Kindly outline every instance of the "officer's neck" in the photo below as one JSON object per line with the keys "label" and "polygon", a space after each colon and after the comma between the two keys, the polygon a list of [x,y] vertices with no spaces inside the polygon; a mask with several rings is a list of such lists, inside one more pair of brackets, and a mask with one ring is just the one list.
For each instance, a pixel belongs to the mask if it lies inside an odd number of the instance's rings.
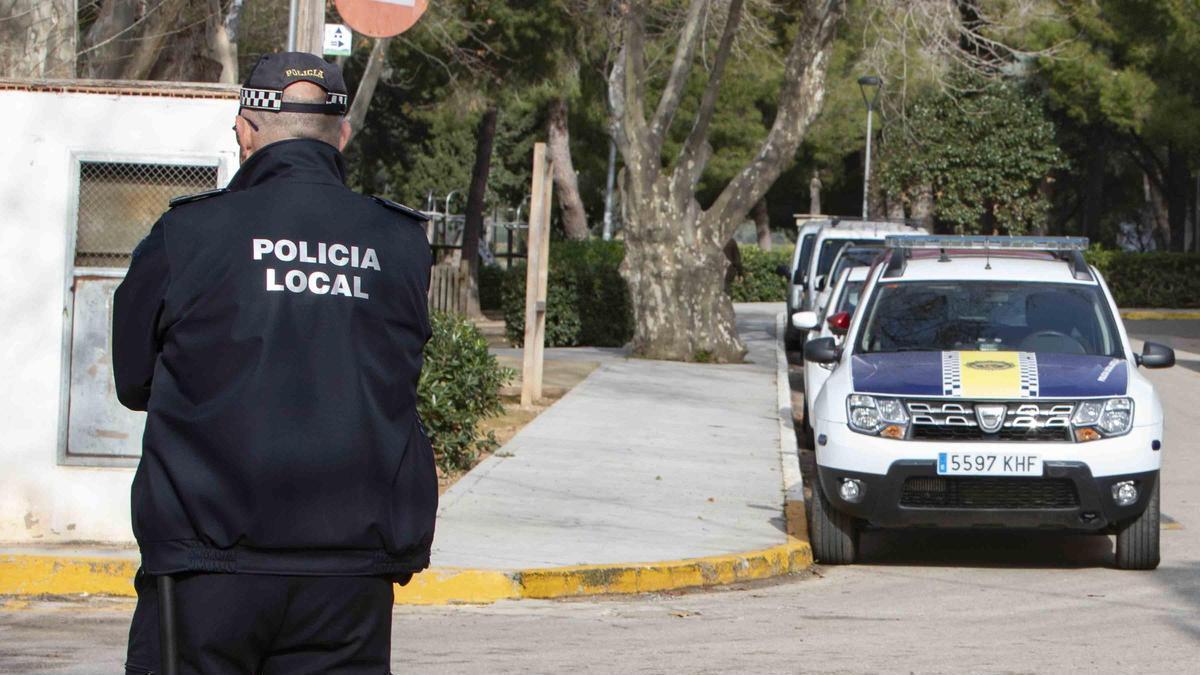
{"label": "officer's neck", "polygon": [[245,161],[230,182],[228,188],[235,191],[247,189],[264,183],[278,181],[305,183],[345,184],[346,170],[344,160],[340,152],[330,144],[318,140],[297,138],[274,142],[259,149]]}

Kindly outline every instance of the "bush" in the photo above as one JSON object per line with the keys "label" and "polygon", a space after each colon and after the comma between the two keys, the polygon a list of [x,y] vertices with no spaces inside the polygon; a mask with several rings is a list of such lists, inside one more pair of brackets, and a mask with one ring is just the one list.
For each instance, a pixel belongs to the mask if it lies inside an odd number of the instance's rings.
{"label": "bush", "polygon": [[787,280],[776,272],[778,265],[789,266],[794,248],[790,246],[774,248],[770,251],[763,251],[755,245],[739,245],[744,273],[733,281],[732,288],[732,297],[735,302],[781,302],[786,300]]}
{"label": "bush", "polygon": [[[579,346],[623,346],[633,335],[632,303],[627,285],[618,270],[625,254],[622,242],[590,240],[586,241],[556,241],[551,243],[548,279],[546,326],[546,347]],[[503,301],[507,337],[513,345],[522,345],[524,336],[526,267],[518,264],[508,275],[504,282]]]}
{"label": "bush", "polygon": [[479,295],[481,311],[502,309],[502,293],[505,280],[510,273],[499,265],[481,265],[479,272]]}
{"label": "bush", "polygon": [[1094,248],[1087,253],[1088,261],[1097,267],[1104,276],[1119,307],[1176,308],[1200,308],[1200,254],[1173,252],[1155,252],[1141,253],[1105,250]]}
{"label": "bush", "polygon": [[497,442],[492,434],[481,436],[477,423],[504,411],[499,394],[501,387],[513,379],[515,373],[512,369],[501,367],[494,356],[489,353],[486,339],[472,323],[458,316],[435,312],[431,314],[432,337],[424,349],[424,363],[418,388],[418,411],[432,442],[437,463],[443,471],[461,471],[471,468],[480,451],[493,449]]}

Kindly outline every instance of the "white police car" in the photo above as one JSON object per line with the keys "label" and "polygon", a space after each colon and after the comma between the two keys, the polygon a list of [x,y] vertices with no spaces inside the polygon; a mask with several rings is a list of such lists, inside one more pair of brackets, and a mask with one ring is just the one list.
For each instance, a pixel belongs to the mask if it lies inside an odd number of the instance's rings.
{"label": "white police car", "polygon": [[809,506],[813,552],[819,562],[854,563],[860,527],[1029,528],[1116,534],[1116,563],[1125,569],[1153,569],[1159,562],[1159,476],[1163,439],[1163,411],[1156,391],[1138,369],[1173,366],[1173,350],[1147,342],[1141,354],[1134,354],[1105,281],[1083,258],[1086,238],[896,236],[887,238],[888,254],[871,270],[861,301],[841,346],[832,338],[813,339],[804,347],[807,362],[837,364],[812,406],[817,473]]}

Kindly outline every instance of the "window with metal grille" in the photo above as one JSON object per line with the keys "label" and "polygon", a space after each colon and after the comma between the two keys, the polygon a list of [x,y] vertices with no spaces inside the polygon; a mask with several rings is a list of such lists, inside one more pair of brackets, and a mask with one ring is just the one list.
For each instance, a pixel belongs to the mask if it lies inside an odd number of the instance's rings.
{"label": "window with metal grille", "polygon": [[127,267],[134,247],[149,231],[157,219],[167,208],[172,197],[214,189],[217,185],[217,166],[207,166],[84,161],[80,163],[79,200],[74,265],[78,267]]}

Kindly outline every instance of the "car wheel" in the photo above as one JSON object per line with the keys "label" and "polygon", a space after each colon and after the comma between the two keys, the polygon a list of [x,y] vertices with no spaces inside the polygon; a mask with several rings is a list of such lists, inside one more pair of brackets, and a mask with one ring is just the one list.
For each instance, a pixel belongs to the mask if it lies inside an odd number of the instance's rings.
{"label": "car wheel", "polygon": [[808,506],[811,516],[810,541],[815,560],[821,563],[834,565],[855,563],[857,556],[859,533],[858,523],[852,516],[834,510],[825,495],[819,479],[814,478],[813,498]]}
{"label": "car wheel", "polygon": [[807,448],[811,450],[815,450],[815,433],[810,421],[810,410],[807,398],[807,392],[805,392],[805,397],[802,427],[803,437]]}
{"label": "car wheel", "polygon": [[1145,510],[1138,518],[1120,528],[1116,536],[1115,556],[1117,568],[1129,570],[1154,570],[1160,563],[1160,506],[1159,481],[1156,481]]}
{"label": "car wheel", "polygon": [[784,345],[785,351],[802,351],[801,336],[799,331],[790,325],[790,321],[785,325],[784,340]]}

